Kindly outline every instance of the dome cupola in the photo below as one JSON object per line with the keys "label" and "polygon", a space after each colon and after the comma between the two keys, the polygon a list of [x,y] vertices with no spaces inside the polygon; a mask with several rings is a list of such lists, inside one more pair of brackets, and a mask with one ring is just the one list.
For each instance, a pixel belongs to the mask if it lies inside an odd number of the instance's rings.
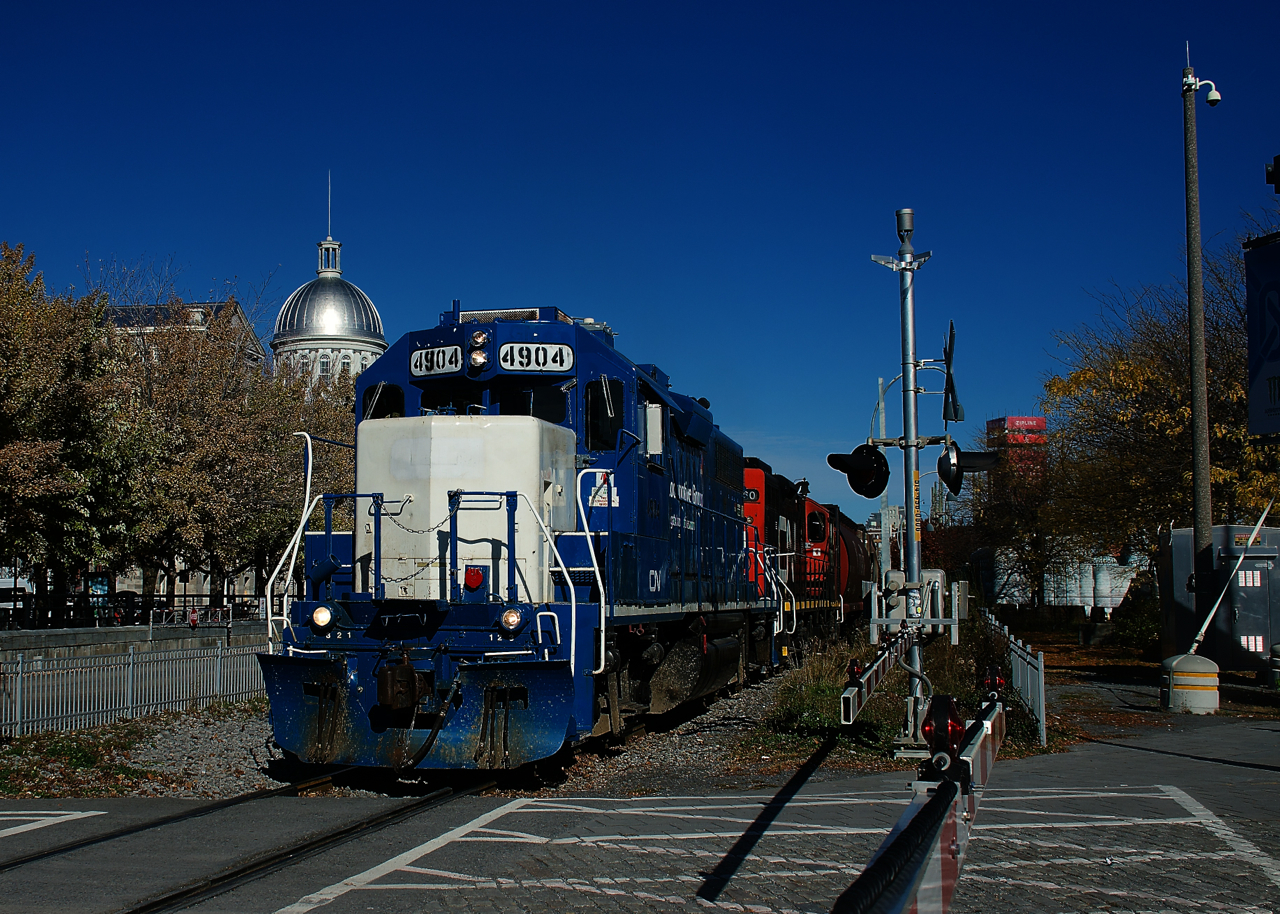
{"label": "dome cupola", "polygon": [[341,277],[341,244],[329,236],[319,243],[317,277],[296,289],[284,303],[276,320],[271,346],[279,361],[308,364],[314,376],[327,376],[346,366],[353,374],[364,368],[387,348],[380,315],[368,295],[354,284]]}

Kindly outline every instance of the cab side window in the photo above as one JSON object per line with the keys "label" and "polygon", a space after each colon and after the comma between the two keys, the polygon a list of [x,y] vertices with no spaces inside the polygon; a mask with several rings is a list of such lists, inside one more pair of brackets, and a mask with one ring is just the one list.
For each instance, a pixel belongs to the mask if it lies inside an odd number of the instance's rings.
{"label": "cab side window", "polygon": [[824,517],[817,511],[809,512],[808,519],[808,541],[811,543],[822,543],[826,541],[827,536],[826,523]]}
{"label": "cab side window", "polygon": [[363,396],[362,409],[363,418],[368,419],[397,418],[404,416],[405,403],[404,392],[398,385],[381,383],[366,389]]}
{"label": "cab side window", "polygon": [[588,450],[614,450],[617,444],[618,433],[624,426],[625,388],[622,380],[602,378],[590,382],[586,385],[584,405],[585,409],[586,445]]}

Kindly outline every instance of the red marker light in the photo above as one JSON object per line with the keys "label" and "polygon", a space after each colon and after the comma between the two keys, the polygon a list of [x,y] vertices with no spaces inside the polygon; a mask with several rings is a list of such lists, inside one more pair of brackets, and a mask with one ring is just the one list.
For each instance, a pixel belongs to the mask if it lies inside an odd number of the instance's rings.
{"label": "red marker light", "polygon": [[930,702],[922,727],[922,733],[932,753],[944,753],[954,761],[958,755],[965,731],[965,727],[954,698],[943,695],[935,695]]}
{"label": "red marker light", "polygon": [[467,566],[465,571],[464,582],[466,588],[473,591],[479,589],[484,583],[484,574],[482,569],[477,566]]}

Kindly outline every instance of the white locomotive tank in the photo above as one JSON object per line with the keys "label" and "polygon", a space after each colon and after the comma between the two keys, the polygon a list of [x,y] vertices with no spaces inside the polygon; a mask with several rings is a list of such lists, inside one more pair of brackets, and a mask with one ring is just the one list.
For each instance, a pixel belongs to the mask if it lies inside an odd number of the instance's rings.
{"label": "white locomotive tank", "polygon": [[[358,493],[382,493],[387,501],[381,529],[382,573],[388,599],[449,599],[449,492],[520,492],[516,512],[515,553],[517,600],[540,604],[554,599],[549,570],[554,562],[550,546],[532,513],[535,509],[552,534],[575,530],[574,478],[576,441],[574,431],[529,416],[465,416],[431,415],[363,421],[358,427],[356,480]],[[508,516],[504,498],[467,496],[458,513],[458,574],[468,565],[488,568],[490,593],[506,597],[508,550]],[[360,500],[355,547],[356,561],[366,569],[374,547],[373,524],[365,499]]]}

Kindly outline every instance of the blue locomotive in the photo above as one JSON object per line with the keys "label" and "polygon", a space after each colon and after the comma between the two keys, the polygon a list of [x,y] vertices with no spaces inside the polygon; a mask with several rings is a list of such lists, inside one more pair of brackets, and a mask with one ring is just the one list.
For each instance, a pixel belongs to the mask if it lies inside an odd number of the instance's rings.
{"label": "blue locomotive", "polygon": [[[555,308],[464,312],[457,301],[436,328],[407,333],[358,378],[355,490],[323,496],[325,527],[304,539],[305,594],[276,625],[277,649],[260,656],[277,744],[306,762],[413,768],[513,768],[548,756],[591,735],[622,734],[629,717],[658,713],[745,679],[749,669],[778,663],[802,608],[819,606],[780,577],[777,553],[745,518],[743,449],[717,428],[706,403],[669,390],[668,377],[654,365],[633,363],[615,349],[610,327],[590,319],[573,320]],[[334,531],[334,507],[355,504],[354,530]]]}

